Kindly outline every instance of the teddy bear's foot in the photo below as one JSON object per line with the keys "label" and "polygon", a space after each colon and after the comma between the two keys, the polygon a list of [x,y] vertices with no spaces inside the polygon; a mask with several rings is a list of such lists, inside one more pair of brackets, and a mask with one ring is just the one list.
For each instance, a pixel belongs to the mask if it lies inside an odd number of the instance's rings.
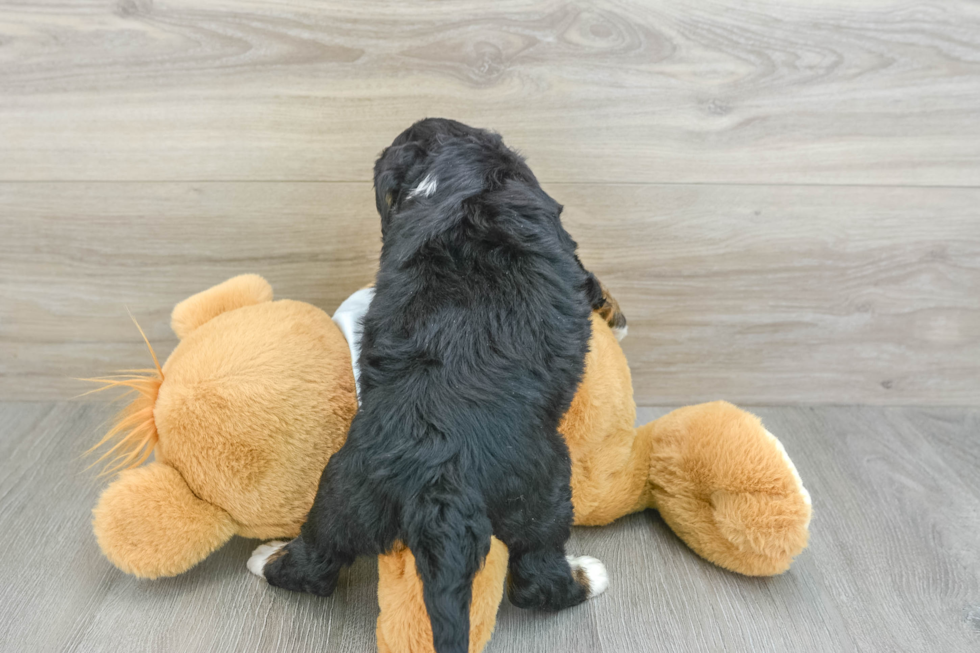
{"label": "teddy bear's foot", "polygon": [[254,574],[264,579],[265,575],[264,571],[266,564],[278,554],[289,542],[276,540],[265,543],[257,547],[253,552],[247,563],[248,569]]}
{"label": "teddy bear's foot", "polygon": [[588,588],[587,598],[591,599],[603,593],[609,586],[608,574],[604,565],[600,560],[589,556],[565,556],[571,568],[573,576],[580,585]]}

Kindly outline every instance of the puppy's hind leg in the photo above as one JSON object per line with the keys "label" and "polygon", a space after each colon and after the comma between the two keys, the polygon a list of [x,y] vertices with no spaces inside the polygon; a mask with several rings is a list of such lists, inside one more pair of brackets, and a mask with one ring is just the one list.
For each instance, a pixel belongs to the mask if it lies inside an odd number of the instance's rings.
{"label": "puppy's hind leg", "polygon": [[353,562],[353,556],[346,556],[318,551],[315,545],[311,546],[304,541],[302,535],[289,542],[272,542],[261,545],[254,551],[247,564],[249,570],[268,581],[270,585],[294,591],[304,592],[322,596],[330,596],[335,589],[339,573],[344,566]]}
{"label": "puppy's hind leg", "polygon": [[608,586],[608,578],[604,565],[597,559],[587,556],[573,557],[564,555],[561,550],[539,548],[511,554],[508,596],[512,604],[520,608],[556,611],[577,605],[604,592]]}
{"label": "puppy's hind leg", "polygon": [[324,469],[316,498],[299,536],[289,543],[271,542],[257,548],[248,562],[250,571],[264,578],[273,586],[327,597],[334,591],[341,569],[351,564],[358,555],[381,552],[390,546],[395,534],[394,523],[391,515],[380,509],[381,501],[375,497],[369,484],[347,483],[343,457],[339,451]]}
{"label": "puppy's hind leg", "polygon": [[556,611],[577,605],[603,592],[609,586],[605,568],[599,560],[585,556],[576,558],[564,555],[564,546],[569,536],[573,515],[570,493],[567,482],[563,488],[559,482],[536,501],[528,502],[521,513],[522,521],[504,517],[495,527],[495,534],[508,546],[510,553],[508,595],[511,603],[520,608]]}

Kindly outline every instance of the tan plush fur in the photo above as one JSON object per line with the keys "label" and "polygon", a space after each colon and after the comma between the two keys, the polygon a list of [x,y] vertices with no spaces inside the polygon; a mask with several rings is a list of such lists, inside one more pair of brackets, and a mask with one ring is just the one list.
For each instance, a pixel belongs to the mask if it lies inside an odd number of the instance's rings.
{"label": "tan plush fur", "polygon": [[[126,472],[102,494],[92,520],[102,551],[121,569],[139,576],[152,577],[182,573],[204,558],[233,534],[260,538],[295,537],[313,501],[319,476],[329,457],[342,445],[357,406],[347,342],[327,314],[308,304],[287,300],[273,302],[271,289],[261,277],[249,275],[235,278],[179,303],[173,319],[184,337],[163,366],[151,413],[156,440],[154,474]],[[157,540],[162,532],[175,543],[169,548],[142,545]],[[210,506],[224,517],[215,520],[200,506]],[[143,411],[146,398],[142,395],[134,405]],[[161,496],[175,499],[166,511]]]}
{"label": "tan plush fur", "polygon": [[[271,301],[271,291],[261,278],[249,275],[231,280],[182,302],[175,310],[173,324],[183,339],[164,365],[153,409],[157,462],[125,472],[104,492],[94,513],[94,527],[102,550],[119,569],[145,577],[178,574],[197,563],[234,534],[265,538],[294,537],[312,501],[323,465],[342,444],[357,405],[348,346],[338,329],[322,311],[301,302]],[[780,574],[806,545],[810,512],[809,501],[791,466],[757,418],[723,401],[681,408],[637,430],[628,364],[609,326],[596,315],[584,379],[561,426],[573,461],[572,491],[577,525],[603,525],[632,512],[654,507],[683,541],[704,558],[728,569],[750,575]],[[410,550],[401,548],[379,558],[378,648],[381,653],[432,653],[432,636]],[[507,567],[507,549],[496,540],[474,584],[471,614],[471,653],[481,651],[492,634]]]}
{"label": "tan plush fur", "polygon": [[287,300],[250,305],[216,316],[186,336],[167,361],[155,411],[159,439],[158,456],[179,471],[197,497],[226,509],[240,526],[240,535],[261,538],[296,534],[312,503],[318,478],[329,457],[342,446],[356,406],[353,376],[344,338],[326,314],[309,304]]}
{"label": "tan plush fur", "polygon": [[273,300],[273,291],[268,282],[259,275],[249,274],[235,277],[191,297],[176,306],[171,317],[171,328],[181,340],[197,328],[218,315],[242,307],[267,302]]}
{"label": "tan plush fur", "polygon": [[[379,653],[396,653],[420,651],[434,651],[431,626],[422,598],[422,584],[415,570],[415,560],[410,550],[402,546],[387,555],[379,556],[379,583],[378,598],[381,611],[376,628],[378,649]],[[494,629],[497,609],[502,598],[508,562],[507,547],[496,538],[492,538],[490,551],[480,572],[474,580],[470,613],[470,653],[480,653],[488,642]]]}
{"label": "tan plush fur", "polygon": [[749,575],[774,575],[787,570],[793,557],[806,547],[811,509],[802,494],[802,489],[777,448],[772,445],[758,418],[724,401],[679,409],[639,429],[637,437],[651,442],[649,506],[658,510],[669,526],[693,549],[703,557],[727,569]]}
{"label": "tan plush fur", "polygon": [[142,467],[127,470],[104,492],[94,513],[94,529],[99,545],[113,564],[126,572],[145,578],[178,575],[217,549],[236,533],[236,525],[230,515],[219,507],[201,500],[192,493],[178,471],[165,464],[154,462]]}

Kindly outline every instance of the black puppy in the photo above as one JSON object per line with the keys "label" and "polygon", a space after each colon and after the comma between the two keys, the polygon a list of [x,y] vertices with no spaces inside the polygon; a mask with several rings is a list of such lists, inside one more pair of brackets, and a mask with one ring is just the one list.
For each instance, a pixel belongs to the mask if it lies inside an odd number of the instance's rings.
{"label": "black puppy", "polygon": [[605,569],[595,558],[565,558],[564,547],[572,521],[569,451],[557,429],[581,379],[589,340],[591,310],[609,307],[598,281],[579,263],[575,244],[559,220],[562,207],[546,194],[522,158],[505,146],[498,135],[448,120],[426,119],[407,129],[385,150],[375,166],[375,186],[383,239],[375,296],[364,319],[360,359],[361,408],[352,422],[346,443],[325,467],[313,506],[299,536],[283,548],[269,545],[258,548],[248,566],[275,586],[322,595],[333,593],[340,569],[362,554],[380,554],[402,539],[414,553],[438,653],[465,653],[468,649],[471,585],[495,534],[509,548],[509,598],[517,607],[556,610],[576,605],[607,588]]}

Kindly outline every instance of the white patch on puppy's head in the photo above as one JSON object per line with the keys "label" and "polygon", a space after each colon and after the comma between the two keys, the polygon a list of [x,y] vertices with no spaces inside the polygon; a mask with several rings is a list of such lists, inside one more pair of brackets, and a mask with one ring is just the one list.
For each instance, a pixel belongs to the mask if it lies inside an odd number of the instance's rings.
{"label": "white patch on puppy's head", "polygon": [[429,197],[436,192],[437,186],[437,180],[431,174],[427,174],[417,186],[409,193],[409,197],[415,197],[420,195],[425,197]]}

